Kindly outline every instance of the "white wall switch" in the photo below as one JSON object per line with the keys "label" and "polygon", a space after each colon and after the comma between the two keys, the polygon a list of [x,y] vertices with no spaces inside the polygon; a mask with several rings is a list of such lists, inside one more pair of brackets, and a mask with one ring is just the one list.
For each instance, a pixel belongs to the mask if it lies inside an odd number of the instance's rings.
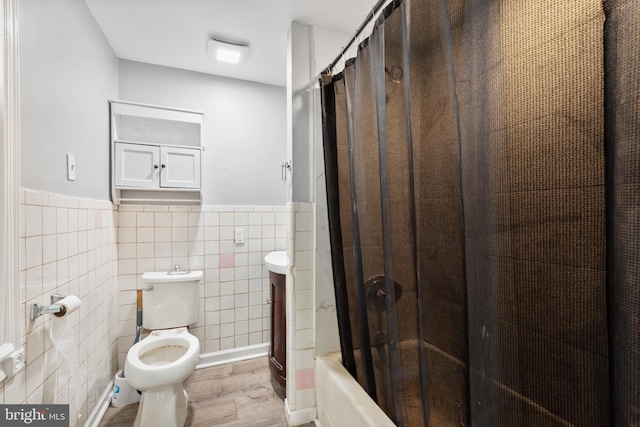
{"label": "white wall switch", "polygon": [[234,240],[236,244],[244,243],[245,239],[245,233],[243,228],[238,228],[234,230]]}
{"label": "white wall switch", "polygon": [[75,181],[76,177],[76,173],[75,156],[72,154],[67,153],[67,179],[71,181]]}

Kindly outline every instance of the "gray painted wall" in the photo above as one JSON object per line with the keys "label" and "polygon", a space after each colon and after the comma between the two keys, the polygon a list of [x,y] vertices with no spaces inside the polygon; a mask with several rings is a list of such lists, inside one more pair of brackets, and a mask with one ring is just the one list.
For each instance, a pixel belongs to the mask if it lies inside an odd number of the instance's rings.
{"label": "gray painted wall", "polygon": [[286,161],[286,92],[285,88],[125,60],[120,60],[119,99],[203,111],[205,115],[203,144],[206,148],[202,155],[202,187],[204,204],[243,205],[286,204],[286,187],[281,181],[281,162]]}
{"label": "gray painted wall", "polygon": [[[28,188],[79,197],[109,200],[109,134],[108,99],[121,99],[205,111],[203,167],[203,203],[208,204],[248,205],[253,204],[286,204],[286,188],[281,182],[281,162],[286,161],[286,97],[284,88],[122,60],[118,60],[84,2],[75,0],[24,0],[20,2],[21,84],[21,186]],[[66,179],[66,152],[76,156],[77,180],[72,182]]]}
{"label": "gray painted wall", "polygon": [[[83,1],[71,0],[43,1],[39,0],[21,0],[20,5],[21,179],[22,187],[74,196],[109,200],[109,140],[108,99],[116,97],[118,84],[118,60],[88,9]],[[66,179],[66,152],[76,156],[77,180],[72,182]]]}
{"label": "gray painted wall", "polygon": [[289,63],[287,81],[289,98],[288,102],[289,138],[291,142],[290,155],[292,162],[292,202],[311,202],[315,199],[312,194],[313,184],[313,155],[312,150],[313,132],[314,94],[311,88],[315,85],[313,73],[314,61],[313,54],[313,29],[310,25],[293,21],[288,36],[288,59]]}

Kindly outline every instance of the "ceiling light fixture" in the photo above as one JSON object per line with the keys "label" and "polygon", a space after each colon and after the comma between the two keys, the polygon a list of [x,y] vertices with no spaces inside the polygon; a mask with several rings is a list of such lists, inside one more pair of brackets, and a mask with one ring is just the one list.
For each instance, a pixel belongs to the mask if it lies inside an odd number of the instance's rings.
{"label": "ceiling light fixture", "polygon": [[210,37],[208,43],[208,56],[220,62],[235,64],[239,64],[243,63],[247,60],[249,53],[249,45],[242,43],[223,40],[216,38]]}

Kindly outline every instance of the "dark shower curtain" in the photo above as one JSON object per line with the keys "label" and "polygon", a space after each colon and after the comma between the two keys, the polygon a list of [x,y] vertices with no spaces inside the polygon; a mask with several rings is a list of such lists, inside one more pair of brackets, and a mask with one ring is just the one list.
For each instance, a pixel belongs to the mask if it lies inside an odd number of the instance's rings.
{"label": "dark shower curtain", "polygon": [[484,426],[628,426],[640,424],[640,286],[640,2],[631,0],[535,0],[396,0],[382,12],[372,33],[339,75],[322,75],[323,129],[333,269],[344,365],[398,425],[419,426],[463,425]]}

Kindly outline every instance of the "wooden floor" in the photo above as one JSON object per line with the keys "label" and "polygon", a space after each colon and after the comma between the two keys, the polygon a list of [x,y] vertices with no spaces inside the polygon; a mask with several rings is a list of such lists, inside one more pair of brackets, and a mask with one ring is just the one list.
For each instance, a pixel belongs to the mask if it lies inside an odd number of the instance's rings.
{"label": "wooden floor", "polygon": [[[190,413],[186,427],[204,427],[221,426],[248,427],[287,426],[284,408],[284,388],[272,379],[269,370],[267,356],[244,361],[197,370],[185,381],[185,387],[190,399]],[[137,412],[138,403],[122,408],[109,407],[98,427],[131,427]],[[313,422],[304,426],[315,426]]]}

